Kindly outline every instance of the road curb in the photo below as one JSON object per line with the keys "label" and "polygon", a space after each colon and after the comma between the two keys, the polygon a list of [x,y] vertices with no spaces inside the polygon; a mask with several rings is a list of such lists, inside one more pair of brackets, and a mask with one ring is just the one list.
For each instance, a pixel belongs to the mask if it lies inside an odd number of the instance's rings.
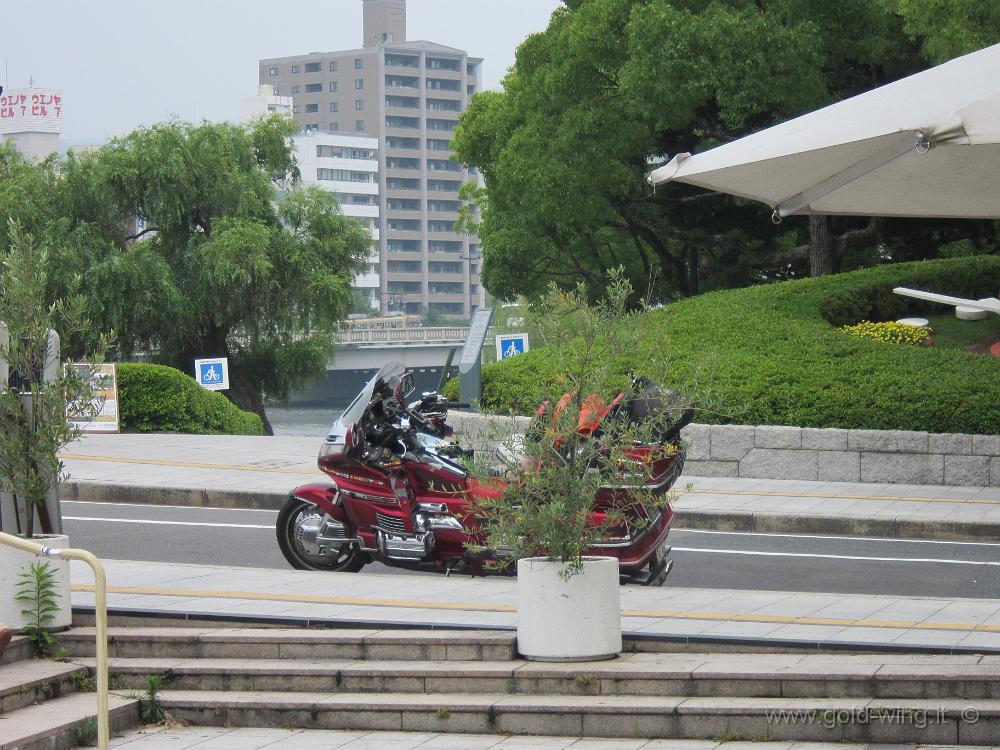
{"label": "road curb", "polygon": [[981,521],[973,522],[951,521],[937,519],[885,518],[839,515],[787,514],[748,512],[719,512],[677,509],[675,527],[683,528],[781,534],[801,534],[930,540],[935,541],[1000,542],[1000,523]]}
{"label": "road curb", "polygon": [[[732,511],[724,512],[676,509],[675,528],[781,534],[800,534],[972,542],[1000,542],[1000,523],[983,521],[973,522],[951,521],[938,519],[882,518],[842,515],[789,514]],[[218,489],[175,488],[90,482],[69,481],[60,484],[60,497],[65,500],[234,509],[279,510],[287,497],[285,492],[263,491],[258,492]]]}

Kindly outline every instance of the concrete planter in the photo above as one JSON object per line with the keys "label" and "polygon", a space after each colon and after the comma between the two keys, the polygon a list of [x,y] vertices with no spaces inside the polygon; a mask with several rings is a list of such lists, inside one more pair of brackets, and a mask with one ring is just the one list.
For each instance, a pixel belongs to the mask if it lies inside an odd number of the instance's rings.
{"label": "concrete planter", "polygon": [[[69,561],[51,558],[38,558],[25,552],[0,545],[0,627],[7,627],[17,630],[29,624],[29,620],[21,614],[21,610],[29,607],[30,603],[15,600],[16,586],[21,580],[20,573],[29,569],[33,562],[47,561],[55,571],[55,578],[58,610],[55,614],[55,618],[46,625],[50,629],[64,629],[70,626],[72,617],[71,608]],[[70,547],[68,537],[64,535],[33,536],[31,541],[55,548],[63,548]]]}
{"label": "concrete planter", "polygon": [[585,661],[614,658],[622,649],[620,606],[619,566],[617,558],[603,557],[584,558],[584,571],[565,580],[558,575],[565,565],[545,558],[530,558],[518,560],[518,607],[517,642],[520,654],[528,660],[547,661]]}

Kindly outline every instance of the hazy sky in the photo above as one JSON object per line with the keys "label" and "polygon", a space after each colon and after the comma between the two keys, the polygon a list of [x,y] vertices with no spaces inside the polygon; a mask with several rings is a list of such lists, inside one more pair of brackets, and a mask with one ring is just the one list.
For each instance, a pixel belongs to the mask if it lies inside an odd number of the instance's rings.
{"label": "hazy sky", "polygon": [[[25,87],[30,76],[38,87],[64,89],[63,141],[68,144],[94,142],[176,115],[183,119],[238,120],[241,98],[256,94],[258,59],[360,47],[362,37],[361,0],[31,0],[0,0],[0,81],[11,88]],[[485,58],[485,87],[496,88],[513,59],[516,47],[527,35],[544,29],[559,0],[407,0],[409,40],[428,40],[469,51],[471,55]]]}

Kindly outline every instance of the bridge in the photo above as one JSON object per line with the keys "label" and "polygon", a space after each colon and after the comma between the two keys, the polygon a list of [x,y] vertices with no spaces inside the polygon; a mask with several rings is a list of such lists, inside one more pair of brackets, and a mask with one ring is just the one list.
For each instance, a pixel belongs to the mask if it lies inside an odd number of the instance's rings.
{"label": "bridge", "polygon": [[[341,332],[335,351],[334,360],[328,368],[332,371],[377,369],[387,361],[398,361],[410,368],[442,367],[452,350],[463,346],[468,334],[468,327],[419,327],[415,328],[399,328],[352,330]],[[486,339],[488,346],[492,343],[495,332],[491,328]]]}
{"label": "bridge", "polygon": [[[450,352],[463,346],[468,334],[467,326],[441,327],[375,328],[341,331],[335,350],[334,360],[329,364],[326,377],[291,395],[289,402],[294,406],[310,406],[325,407],[331,404],[345,405],[374,373],[387,362],[398,361],[413,372],[418,391],[435,390]],[[487,346],[492,346],[494,331],[490,329],[486,342]]]}

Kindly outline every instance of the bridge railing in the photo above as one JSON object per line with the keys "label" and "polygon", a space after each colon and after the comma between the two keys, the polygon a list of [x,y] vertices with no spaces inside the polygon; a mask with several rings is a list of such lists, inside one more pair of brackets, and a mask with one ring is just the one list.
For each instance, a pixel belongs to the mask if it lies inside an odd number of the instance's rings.
{"label": "bridge railing", "polygon": [[343,331],[339,335],[339,343],[344,344],[387,343],[414,343],[446,341],[451,342],[463,342],[468,336],[468,327],[428,327],[421,328]]}

